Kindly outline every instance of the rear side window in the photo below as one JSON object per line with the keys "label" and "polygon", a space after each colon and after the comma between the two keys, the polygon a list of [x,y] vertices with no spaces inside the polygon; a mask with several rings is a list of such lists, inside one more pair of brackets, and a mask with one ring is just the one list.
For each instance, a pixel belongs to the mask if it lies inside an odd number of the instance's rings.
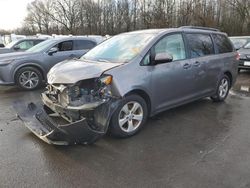
{"label": "rear side window", "polygon": [[74,40],[75,46],[75,48],[73,49],[78,50],[84,50],[91,49],[95,46],[97,45],[92,41],[86,40],[76,40],[75,42]]}
{"label": "rear side window", "polygon": [[224,35],[217,34],[213,34],[214,41],[218,49],[218,53],[225,53],[232,52],[233,50],[233,48],[228,38]]}
{"label": "rear side window", "polygon": [[200,57],[212,54],[214,54],[214,49],[211,37],[207,34],[186,34],[186,36],[189,46],[190,54],[191,58]]}

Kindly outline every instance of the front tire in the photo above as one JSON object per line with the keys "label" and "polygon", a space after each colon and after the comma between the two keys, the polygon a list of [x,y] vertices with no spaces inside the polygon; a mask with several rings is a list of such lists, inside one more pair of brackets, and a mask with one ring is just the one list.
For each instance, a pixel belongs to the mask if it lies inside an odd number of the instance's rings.
{"label": "front tire", "polygon": [[213,97],[212,95],[211,98],[214,102],[220,102],[224,101],[227,97],[230,89],[230,80],[228,76],[226,75],[225,75],[220,79],[219,84],[217,87],[216,93]]}
{"label": "front tire", "polygon": [[117,109],[114,113],[111,119],[110,126],[110,132],[112,136],[123,138],[129,137],[134,135],[138,133],[143,127],[147,119],[148,113],[147,105],[144,99],[141,97],[137,95],[130,95],[126,97],[119,103],[119,105]]}
{"label": "front tire", "polygon": [[15,76],[15,81],[18,87],[24,90],[34,90],[40,87],[42,83],[42,73],[37,69],[33,67],[23,67],[18,70]]}

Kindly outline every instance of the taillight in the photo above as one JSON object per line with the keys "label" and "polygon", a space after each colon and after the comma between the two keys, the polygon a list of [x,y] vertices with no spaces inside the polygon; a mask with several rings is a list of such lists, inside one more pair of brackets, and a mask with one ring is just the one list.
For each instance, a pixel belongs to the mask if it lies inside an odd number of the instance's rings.
{"label": "taillight", "polygon": [[238,51],[236,55],[236,60],[240,60],[240,55]]}

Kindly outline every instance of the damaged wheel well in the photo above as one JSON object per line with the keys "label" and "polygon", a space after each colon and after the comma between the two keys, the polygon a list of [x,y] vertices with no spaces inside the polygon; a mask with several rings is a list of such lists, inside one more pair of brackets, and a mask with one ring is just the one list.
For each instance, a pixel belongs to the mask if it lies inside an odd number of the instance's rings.
{"label": "damaged wheel well", "polygon": [[149,96],[145,91],[138,89],[134,89],[136,90],[133,90],[126,94],[125,96],[130,96],[128,95],[136,94],[143,98],[145,101],[146,102],[149,114],[150,116],[151,108],[151,101]]}

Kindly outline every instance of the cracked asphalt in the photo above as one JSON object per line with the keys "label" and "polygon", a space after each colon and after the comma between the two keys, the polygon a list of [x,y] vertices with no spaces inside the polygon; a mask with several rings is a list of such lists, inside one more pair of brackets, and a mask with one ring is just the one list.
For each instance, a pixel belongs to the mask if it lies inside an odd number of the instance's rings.
{"label": "cracked asphalt", "polygon": [[206,188],[237,188],[250,187],[250,85],[250,72],[240,72],[237,83],[224,103],[214,103],[208,99],[203,99],[187,105],[164,112],[150,119],[145,128],[140,134],[128,139],[117,139],[107,136],[91,146],[76,146],[60,147],[47,144],[37,138],[17,119],[12,105],[15,100],[34,101],[39,101],[39,95],[41,91],[23,92],[13,87],[0,87],[0,187],[67,187],[154,187],[185,188],[189,187]]}

